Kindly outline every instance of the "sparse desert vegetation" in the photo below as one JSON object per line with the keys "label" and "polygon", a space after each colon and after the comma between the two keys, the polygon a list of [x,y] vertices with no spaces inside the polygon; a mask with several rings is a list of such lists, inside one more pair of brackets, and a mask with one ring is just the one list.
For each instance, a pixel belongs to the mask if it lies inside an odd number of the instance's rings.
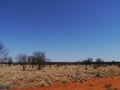
{"label": "sparse desert vegetation", "polygon": [[[0,61],[0,90],[9,90],[19,88],[38,88],[47,86],[51,86],[59,84],[65,85],[69,83],[77,83],[81,84],[91,79],[104,78],[114,78],[114,76],[116,76],[120,75],[120,63],[118,62],[103,62],[105,61],[99,58],[95,61],[91,58],[86,59],[80,62],[52,62],[47,59],[45,53],[43,52],[37,51],[32,54],[34,55],[28,56],[25,54],[20,54],[16,56],[16,61],[18,62],[14,62],[12,61],[12,57],[8,56],[8,52],[4,47],[4,45],[0,44],[0,56],[1,54]],[[113,88],[111,84],[105,84],[104,87],[108,90],[117,90],[117,88]],[[88,86],[92,87],[93,85],[91,84]]]}
{"label": "sparse desert vegetation", "polygon": [[[94,65],[87,65],[89,66],[83,65],[65,65],[57,67],[56,65],[52,65],[52,66],[47,65],[41,70],[40,71],[35,68],[31,68],[31,66],[29,65],[26,66],[26,71],[23,71],[21,66],[19,65],[12,66],[10,67],[6,67],[6,65],[1,65],[0,68],[0,89],[20,88],[28,88],[49,86],[59,84],[63,84],[71,82],[74,82],[83,83],[90,79],[96,78],[100,78],[105,77],[105,78],[110,77],[117,76],[115,75],[120,75],[120,68],[117,66],[110,66],[102,67],[102,66],[97,68],[96,70],[94,67]],[[86,69],[87,66],[87,71]],[[107,86],[106,84],[105,86]]]}

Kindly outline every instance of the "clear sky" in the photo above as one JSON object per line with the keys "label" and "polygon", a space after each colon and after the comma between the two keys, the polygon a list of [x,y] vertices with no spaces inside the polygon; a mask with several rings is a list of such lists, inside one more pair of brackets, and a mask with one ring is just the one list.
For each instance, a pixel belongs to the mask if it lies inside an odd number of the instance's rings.
{"label": "clear sky", "polygon": [[35,51],[44,51],[46,52],[46,56],[54,61],[76,61],[82,59],[88,58],[89,57],[98,58],[102,58],[105,60],[120,60],[120,0],[0,0],[0,41],[2,41],[9,50],[10,51],[10,55],[14,57],[15,56],[20,53],[26,53],[30,55]]}

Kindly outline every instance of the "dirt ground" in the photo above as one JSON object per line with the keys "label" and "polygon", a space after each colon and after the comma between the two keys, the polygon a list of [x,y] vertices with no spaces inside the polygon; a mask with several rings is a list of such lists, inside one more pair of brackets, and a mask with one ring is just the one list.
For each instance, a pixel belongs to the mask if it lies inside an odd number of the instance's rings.
{"label": "dirt ground", "polygon": [[56,85],[46,87],[36,88],[32,88],[22,89],[24,88],[18,89],[13,89],[16,90],[120,90],[120,76],[114,76],[116,77],[104,78],[98,78],[89,80],[83,83],[67,83]]}

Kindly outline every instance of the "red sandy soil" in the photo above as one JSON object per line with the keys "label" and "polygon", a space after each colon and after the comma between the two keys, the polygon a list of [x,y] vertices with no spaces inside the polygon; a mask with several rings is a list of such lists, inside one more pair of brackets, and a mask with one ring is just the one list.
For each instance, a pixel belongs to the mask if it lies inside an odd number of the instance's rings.
{"label": "red sandy soil", "polygon": [[120,76],[116,76],[112,78],[102,78],[92,79],[87,81],[83,83],[68,83],[59,85],[55,85],[51,86],[38,88],[34,88],[20,89],[14,89],[17,90],[108,90],[105,88],[105,84],[112,84],[112,88],[117,88],[117,90],[120,90]]}

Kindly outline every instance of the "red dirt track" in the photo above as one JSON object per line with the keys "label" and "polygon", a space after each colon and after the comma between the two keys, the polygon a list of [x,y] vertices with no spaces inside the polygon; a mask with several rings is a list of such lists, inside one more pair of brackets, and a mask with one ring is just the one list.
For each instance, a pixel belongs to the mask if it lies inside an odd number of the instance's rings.
{"label": "red dirt track", "polygon": [[110,88],[117,88],[117,90],[120,90],[120,76],[115,76],[117,77],[109,78],[104,78],[92,79],[87,81],[83,83],[70,83],[58,85],[49,86],[47,87],[36,88],[32,88],[22,89],[24,88],[20,89],[14,89],[17,90],[108,90],[105,88],[105,84],[112,84],[112,87]]}

